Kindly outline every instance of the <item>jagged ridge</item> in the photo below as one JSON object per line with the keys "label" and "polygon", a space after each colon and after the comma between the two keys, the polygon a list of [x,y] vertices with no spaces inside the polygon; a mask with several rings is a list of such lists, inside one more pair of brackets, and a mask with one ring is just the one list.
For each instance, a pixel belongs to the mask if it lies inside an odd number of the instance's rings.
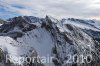
{"label": "jagged ridge", "polygon": [[[13,55],[17,56],[17,55],[16,51],[18,52],[19,51],[23,53],[19,53],[18,56],[23,56],[25,57],[26,55],[30,56],[34,56],[34,53],[36,55],[35,56],[40,55],[44,55],[48,54],[54,57],[52,60],[53,64],[45,64],[47,63],[42,64],[37,63],[29,65],[31,66],[36,66],[38,64],[38,66],[44,65],[47,66],[92,66],[99,66],[100,64],[99,62],[100,60],[99,52],[100,48],[99,46],[100,44],[98,41],[99,41],[99,37],[98,39],[94,39],[94,34],[97,33],[99,34],[99,29],[95,28],[97,30],[91,29],[85,29],[74,24],[70,23],[66,20],[58,20],[51,17],[46,16],[46,18],[41,18],[35,17],[29,16],[31,17],[25,16],[23,17],[19,16],[21,17],[16,17],[9,20],[10,22],[5,24],[1,26],[0,33],[0,41],[2,41],[2,44],[0,44],[1,48],[3,51],[4,52],[9,52],[6,54]],[[84,59],[85,63],[84,64],[79,62],[78,63],[74,63],[72,58],[71,61],[70,59],[71,63],[65,63],[67,62],[69,58],[68,55],[74,56],[75,55],[79,55],[77,56],[84,55],[82,56],[92,55],[92,61],[89,63],[87,63]],[[16,48],[17,50],[14,50],[12,52],[9,51],[13,50],[8,47],[6,46],[9,46],[13,48],[14,49]],[[30,52],[29,53],[30,49],[31,51],[35,51],[35,53]],[[7,42],[7,44],[5,43],[3,42]],[[3,49],[6,48],[7,50]],[[7,37],[8,35],[10,37]],[[25,48],[26,46],[27,48],[27,49]],[[77,60],[77,58],[74,59]],[[5,35],[6,37],[4,37]],[[89,57],[88,59],[90,59]],[[94,29],[94,26],[93,27]],[[45,50],[46,49],[48,50]]]}

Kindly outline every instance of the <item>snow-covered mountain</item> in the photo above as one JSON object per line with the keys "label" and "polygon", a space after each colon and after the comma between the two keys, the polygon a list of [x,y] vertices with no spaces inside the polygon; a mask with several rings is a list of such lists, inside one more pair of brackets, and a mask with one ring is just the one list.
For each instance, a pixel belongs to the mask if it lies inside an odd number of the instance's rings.
{"label": "snow-covered mountain", "polygon": [[[0,66],[99,66],[100,64],[100,36],[100,22],[95,20],[85,20],[70,18],[66,19],[58,20],[52,17],[48,16],[47,16],[44,18],[40,18],[32,16],[18,16],[20,17],[16,17],[9,19],[9,21],[4,24],[0,26]],[[35,59],[32,58],[35,57]],[[23,59],[24,57],[24,61]],[[34,64],[33,62],[34,60]]]}

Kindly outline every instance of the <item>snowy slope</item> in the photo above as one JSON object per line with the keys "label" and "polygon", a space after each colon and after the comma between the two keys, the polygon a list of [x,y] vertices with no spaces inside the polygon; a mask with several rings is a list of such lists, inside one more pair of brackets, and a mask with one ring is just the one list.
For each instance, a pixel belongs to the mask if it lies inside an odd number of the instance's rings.
{"label": "snowy slope", "polygon": [[[31,31],[27,33],[24,34],[26,35],[21,38],[18,38],[17,41],[16,41],[9,37],[5,37],[1,36],[0,39],[0,43],[3,43],[1,44],[0,45],[1,49],[5,51],[6,52],[8,52],[8,55],[16,57],[21,57],[22,56],[26,57],[27,56],[31,56],[32,55],[32,51],[33,53],[36,49],[36,51],[39,55],[40,57],[44,56],[51,55],[51,50],[54,43],[53,42],[51,38],[49,33],[47,33],[45,29],[44,29],[38,28],[40,29],[36,29]],[[51,64],[49,65],[47,64],[46,66],[51,66]],[[15,61],[17,62],[17,58]],[[13,60],[12,57],[11,59]]]}
{"label": "snowy slope", "polygon": [[67,18],[69,19],[62,19],[62,22],[65,24],[70,24],[74,25],[83,29],[91,29],[96,31],[100,31],[100,21],[87,20],[76,19],[72,18]]}

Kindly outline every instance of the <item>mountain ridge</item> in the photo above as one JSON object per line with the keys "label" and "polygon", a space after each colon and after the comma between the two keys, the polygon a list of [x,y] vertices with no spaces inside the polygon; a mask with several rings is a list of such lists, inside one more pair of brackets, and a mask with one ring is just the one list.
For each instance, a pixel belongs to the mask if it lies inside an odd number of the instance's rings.
{"label": "mountain ridge", "polygon": [[[0,43],[1,41],[0,47],[5,55],[21,57],[21,56],[25,58],[25,57],[29,56],[30,57],[35,57],[39,55],[41,56],[45,56],[50,55],[52,58],[53,56],[52,63],[42,63],[42,61],[37,62],[37,57],[35,60],[36,62],[34,63],[25,63],[20,61],[20,64],[16,66],[19,66],[56,66],[92,66],[98,66],[100,65],[99,60],[100,62],[100,57],[99,53],[100,49],[100,41],[99,29],[98,29],[100,25],[95,25],[95,23],[90,25],[86,23],[85,24],[80,21],[82,20],[79,20],[75,22],[71,21],[67,19],[63,20],[58,20],[52,17],[47,16],[44,18],[32,17],[24,16],[20,17],[15,17],[9,20],[10,22],[7,23],[3,25],[1,25],[0,32]],[[12,65],[10,61],[8,64],[5,64],[5,60],[3,59],[0,64],[3,66],[14,66],[16,65]],[[14,60],[17,62],[17,60],[12,57],[9,60],[9,61]],[[87,59],[83,59],[82,61],[81,55],[85,57]],[[78,58],[76,58],[75,54],[76,55],[77,55]],[[15,62],[11,62],[14,64],[15,64]],[[74,59],[73,60],[74,55],[75,57]],[[82,27],[83,24],[84,27]],[[75,24],[80,24],[78,25]],[[86,27],[89,26],[88,28]],[[71,55],[71,60],[70,58]],[[79,57],[79,60],[76,59],[78,59]],[[92,59],[91,57],[92,55]],[[69,61],[70,59],[70,63]],[[94,26],[96,27],[93,27]]]}

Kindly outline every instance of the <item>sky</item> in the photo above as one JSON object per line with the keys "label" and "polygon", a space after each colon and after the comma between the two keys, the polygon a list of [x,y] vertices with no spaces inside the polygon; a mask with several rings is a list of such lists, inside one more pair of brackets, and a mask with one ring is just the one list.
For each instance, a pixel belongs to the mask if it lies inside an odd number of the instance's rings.
{"label": "sky", "polygon": [[44,16],[49,15],[51,16],[59,19],[62,18],[75,18],[90,19],[95,19],[100,20],[100,0],[0,0],[0,18],[5,19],[6,19],[17,16],[31,16],[42,17],[46,17]]}

